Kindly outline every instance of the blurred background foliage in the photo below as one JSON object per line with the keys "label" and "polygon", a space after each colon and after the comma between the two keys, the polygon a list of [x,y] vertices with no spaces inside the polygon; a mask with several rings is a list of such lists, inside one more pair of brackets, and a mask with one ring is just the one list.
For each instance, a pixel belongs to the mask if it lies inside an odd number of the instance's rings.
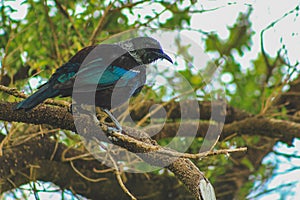
{"label": "blurred background foliage", "polygon": [[[214,12],[222,7],[207,10],[194,0],[173,2],[169,1],[115,1],[77,0],[72,1],[50,0],[28,0],[26,1],[1,1],[0,10],[0,54],[1,60],[0,71],[0,84],[9,87],[14,87],[29,94],[50,77],[53,72],[84,46],[100,43],[115,35],[130,30],[147,28],[160,29],[165,29],[176,32],[191,31],[199,33],[199,37],[194,39],[211,57],[205,68],[215,64],[218,68],[221,77],[214,77],[225,87],[225,97],[229,105],[253,114],[260,114],[284,117],[286,110],[270,106],[280,93],[286,91],[289,87],[289,82],[295,79],[298,75],[295,65],[290,65],[284,43],[280,49],[276,49],[277,53],[273,58],[262,47],[256,58],[249,63],[250,67],[245,67],[241,61],[245,52],[252,52],[253,36],[257,33],[253,30],[250,18],[254,8],[249,4],[243,4],[247,11],[239,13],[235,23],[227,27],[229,34],[227,38],[221,38],[217,32],[191,28],[191,18],[196,13]],[[190,65],[198,55],[191,54],[189,45],[181,43],[181,37],[172,39],[176,47],[175,64],[179,67],[178,72],[185,77],[193,87],[199,100],[210,100],[211,96],[207,91],[200,72]],[[257,168],[248,160],[244,159],[241,164],[253,172],[251,177],[246,181],[238,192],[242,200],[270,177],[276,164],[268,162]],[[213,184],[221,176],[228,172],[234,162],[226,156],[218,156],[196,162]],[[143,89],[143,98],[153,99],[158,102],[171,99],[172,95],[163,85],[152,87],[151,83]],[[254,146],[261,140],[259,136],[248,137],[244,136],[238,136],[219,143],[217,148],[230,148],[249,145]],[[197,137],[188,150],[191,154],[199,151],[203,139]],[[163,78],[167,84],[174,78],[172,72],[167,75],[168,69],[161,69],[157,75]],[[65,133],[64,143],[70,145],[74,139],[71,132],[61,131]],[[6,135],[10,128],[16,126],[2,122],[1,127],[1,134]],[[1,100],[14,101],[18,99],[4,93],[0,93]],[[298,21],[299,6],[296,6],[292,13]],[[237,3],[226,3],[224,7],[230,7]],[[168,138],[159,142],[163,145],[168,143]],[[179,57],[186,58],[185,62],[181,62]],[[275,25],[270,21],[270,30]],[[24,188],[17,190],[25,192]]]}

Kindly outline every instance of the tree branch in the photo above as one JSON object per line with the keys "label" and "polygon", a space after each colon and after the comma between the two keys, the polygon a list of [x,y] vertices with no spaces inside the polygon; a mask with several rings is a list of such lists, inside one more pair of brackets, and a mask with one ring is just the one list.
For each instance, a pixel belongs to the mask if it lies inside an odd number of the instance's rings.
{"label": "tree branch", "polygon": [[[123,134],[132,137],[133,140],[139,138],[140,141],[153,147],[157,147],[157,151],[153,152],[149,152],[149,149],[144,147],[143,145],[139,145],[131,140],[126,140],[125,136],[120,135],[116,135],[117,133],[109,131],[108,127],[104,124],[102,124],[102,128],[107,135],[117,139],[110,140],[111,142],[132,152],[137,153],[138,151],[140,157],[149,164],[162,167],[165,167],[172,171],[179,180],[183,182],[186,187],[190,190],[196,199],[202,199],[200,183],[204,181],[208,188],[213,188],[208,181],[194,164],[190,160],[183,158],[175,158],[168,155],[161,154],[160,152],[165,150],[161,147],[145,133],[128,127],[123,127],[125,131]],[[37,124],[48,124],[54,127],[66,129],[82,133],[88,133],[87,137],[95,136],[99,139],[99,129],[95,130],[91,125],[94,121],[90,119],[90,116],[86,115],[81,115],[76,127],[74,125],[73,117],[65,108],[41,105],[30,112],[18,111],[13,111],[14,103],[0,102],[0,120],[11,121],[16,121]],[[100,137],[101,141],[103,138]]]}
{"label": "tree branch", "polygon": [[[60,143],[55,149],[56,143],[46,135],[44,136],[40,135],[18,146],[9,147],[4,150],[4,154],[0,159],[0,193],[16,188],[26,183],[38,180],[51,182],[63,189],[67,189],[91,199],[99,199],[99,197],[104,197],[107,199],[127,199],[125,194],[121,189],[114,177],[114,173],[95,159],[79,158],[72,161],[73,164],[79,172],[93,179],[103,179],[99,182],[92,182],[81,177],[77,172],[72,169],[70,161],[64,161],[62,156],[73,157],[77,157],[83,154],[89,154],[86,150],[79,151],[74,149],[68,149],[68,147]],[[189,196],[187,190],[183,187],[178,187],[178,182],[175,178],[149,174],[146,177],[144,174],[132,173],[128,174],[124,172],[123,176],[127,178],[126,184],[129,189],[132,190],[139,199],[150,195],[150,199],[173,199],[173,197],[182,195]],[[50,159],[55,151],[53,159]],[[0,134],[0,141],[3,139]],[[173,191],[171,195],[168,191]],[[63,152],[67,152],[65,156]],[[146,193],[144,188],[147,188]]]}
{"label": "tree branch", "polygon": [[96,40],[96,38],[98,34],[101,30],[108,15],[110,11],[110,10],[114,4],[114,2],[111,2],[106,8],[104,11],[104,12],[99,21],[91,36],[89,40],[90,41],[89,45],[91,45],[95,44]]}
{"label": "tree branch", "polygon": [[64,16],[68,19],[71,24],[73,29],[78,37],[81,45],[84,46],[86,46],[83,38],[80,32],[76,27],[73,19],[69,14],[64,5],[61,4],[58,0],[54,0],[55,3],[58,8],[63,15]]}
{"label": "tree branch", "polygon": [[55,26],[50,16],[49,15],[49,9],[47,4],[47,0],[44,0],[43,4],[46,17],[46,18],[48,21],[51,31],[53,39],[54,50],[55,52],[56,58],[54,59],[60,62],[57,64],[61,65],[63,63],[59,63],[62,61],[59,48],[58,41],[58,37],[56,31]]}

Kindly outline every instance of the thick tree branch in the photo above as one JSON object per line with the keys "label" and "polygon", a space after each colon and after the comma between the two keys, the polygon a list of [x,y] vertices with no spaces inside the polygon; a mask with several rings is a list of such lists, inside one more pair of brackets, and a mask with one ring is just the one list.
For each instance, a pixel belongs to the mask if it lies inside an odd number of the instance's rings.
{"label": "thick tree branch", "polygon": [[[233,135],[237,135],[260,136],[268,137],[289,144],[291,144],[294,138],[300,138],[300,124],[295,122],[284,120],[274,119],[270,118],[256,117],[251,117],[243,120],[234,122],[229,124],[225,124],[222,131],[220,139],[221,141]],[[209,127],[213,133],[213,130],[218,131],[218,126],[214,124],[208,122],[196,121],[191,121],[187,122],[179,122],[167,123],[161,130],[161,126],[157,125],[147,127],[145,130],[150,135],[154,135],[153,137],[156,141],[165,138],[170,138],[175,137],[177,132],[180,126],[182,131],[186,133],[185,136],[188,137],[205,137],[205,136]],[[199,128],[196,134],[197,135],[189,134],[194,132],[190,130],[195,130],[198,126]]]}
{"label": "thick tree branch", "polygon": [[[199,102],[200,120],[208,120],[210,119],[218,121],[219,120],[211,117],[216,117],[221,118],[225,117],[225,123],[230,123],[234,121],[238,121],[252,116],[254,116],[244,111],[235,108],[228,105],[226,107],[226,112],[220,112],[220,116],[211,116],[212,106],[211,102],[205,101],[207,102]],[[194,106],[188,100],[183,102],[176,102],[172,101],[163,106],[167,113],[167,120],[176,120],[181,118],[180,107],[184,107],[186,113],[194,113]],[[133,120],[138,121],[144,117],[149,111],[151,107],[158,103],[150,100],[146,100],[137,106],[130,107],[131,116]],[[223,110],[224,102],[214,102],[213,106],[217,110]],[[195,116],[192,115],[188,118],[199,120],[199,116]]]}
{"label": "thick tree branch", "polygon": [[[70,148],[65,155],[64,153],[69,148],[60,142],[56,148],[56,142],[48,137],[47,135],[43,136],[40,135],[20,145],[4,149],[4,154],[0,159],[0,193],[16,188],[30,181],[40,180],[54,183],[62,189],[68,189],[76,193],[92,199],[118,199],[127,199],[127,196],[122,191],[115,178],[114,174],[112,170],[108,171],[106,166],[101,165],[97,160],[84,158],[77,159],[72,161],[77,170],[89,178],[101,180],[97,182],[90,181],[83,178],[73,170],[69,161],[64,161],[63,156],[70,157],[74,157],[89,153],[86,150],[80,151]],[[173,197],[183,195],[190,196],[184,187],[178,187],[178,182],[175,178],[149,174],[147,177],[143,174],[133,173],[128,174],[126,173],[123,175],[127,177],[126,186],[139,198],[154,199],[173,199]],[[54,152],[53,160],[50,159]],[[147,189],[145,194],[145,187]],[[113,190],[114,192],[109,192]]]}
{"label": "thick tree branch", "polygon": [[[182,181],[185,185],[192,193],[196,199],[202,199],[200,183],[204,181],[209,189],[211,186],[208,181],[194,164],[190,160],[182,158],[175,158],[168,155],[164,155],[159,151],[165,151],[154,140],[150,139],[146,133],[133,129],[127,127],[123,133],[124,134],[128,134],[135,139],[139,137],[140,141],[153,147],[156,146],[158,151],[153,152],[149,152],[149,149],[128,140],[122,140],[123,138],[108,131],[108,127],[104,127],[103,129],[106,134],[110,134],[111,138],[118,138],[110,141],[111,142],[132,152],[141,153],[144,153],[138,156],[150,164],[157,166],[165,167],[172,171],[178,179]],[[0,102],[0,107],[6,109],[0,109],[0,120],[11,121],[16,121],[28,123],[40,124],[44,123],[52,126],[70,130],[88,133],[87,137],[95,136],[99,139],[99,129],[95,130],[91,123],[95,122],[90,119],[88,115],[83,115],[78,119],[76,128],[75,128],[72,115],[65,109],[60,107],[40,106],[36,109],[30,112],[18,111],[13,111],[14,104],[12,103]],[[103,138],[100,137],[101,141]]]}
{"label": "thick tree branch", "polygon": [[[224,126],[221,138],[225,138],[234,133],[238,133],[248,135],[260,135],[274,138],[275,137],[284,142],[290,143],[294,137],[299,137],[300,125],[297,123],[285,120],[281,120],[259,117],[248,117],[243,120],[237,121]],[[49,124],[55,128],[59,128],[76,131],[73,120],[72,114],[67,111],[67,108],[42,105],[30,112],[18,111],[12,111],[16,103],[11,103],[0,101],[0,120],[9,121],[14,121],[35,124]],[[186,136],[194,136],[192,135],[188,135],[193,126],[199,126],[197,136],[204,137],[208,127],[213,125],[206,122],[197,121],[193,122],[171,123],[167,123],[161,131],[159,132],[160,126],[153,126],[143,129],[150,135],[154,135],[154,133],[160,132],[152,138],[159,139],[169,137],[174,137],[180,124],[186,131]],[[147,106],[140,111],[144,111],[151,106]],[[138,116],[134,116],[135,120],[139,118]],[[176,113],[176,109],[172,112]]]}

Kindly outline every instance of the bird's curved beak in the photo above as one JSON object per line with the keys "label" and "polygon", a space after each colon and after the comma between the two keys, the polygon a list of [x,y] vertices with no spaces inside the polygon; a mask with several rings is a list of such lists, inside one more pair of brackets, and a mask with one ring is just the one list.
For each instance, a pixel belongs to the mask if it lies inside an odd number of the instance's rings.
{"label": "bird's curved beak", "polygon": [[160,57],[161,59],[165,59],[171,63],[173,64],[173,61],[172,60],[166,53],[162,52],[161,54],[160,52]]}

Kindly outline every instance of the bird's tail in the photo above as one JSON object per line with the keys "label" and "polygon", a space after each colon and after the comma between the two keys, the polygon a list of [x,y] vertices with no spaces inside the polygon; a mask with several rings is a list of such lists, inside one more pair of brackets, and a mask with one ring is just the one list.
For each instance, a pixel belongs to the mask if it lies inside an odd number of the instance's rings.
{"label": "bird's tail", "polygon": [[31,110],[32,109],[42,102],[48,98],[50,98],[59,95],[59,91],[55,89],[48,83],[46,83],[40,87],[38,91],[37,91],[26,99],[22,101],[16,105],[15,110],[25,109],[25,111]]}

